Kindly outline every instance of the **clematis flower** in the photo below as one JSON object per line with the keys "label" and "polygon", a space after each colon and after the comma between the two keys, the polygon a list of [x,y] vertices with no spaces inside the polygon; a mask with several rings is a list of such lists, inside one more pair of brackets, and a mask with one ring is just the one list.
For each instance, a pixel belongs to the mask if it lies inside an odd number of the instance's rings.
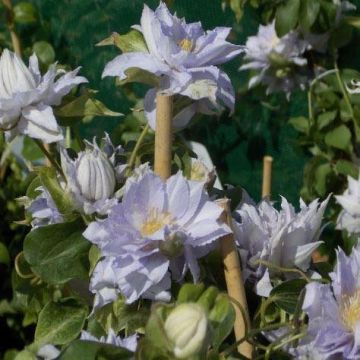
{"label": "clematis flower", "polygon": [[137,347],[137,335],[135,334],[125,338],[121,338],[120,336],[116,336],[116,334],[113,329],[110,329],[108,333],[107,337],[103,336],[99,338],[99,339],[94,336],[88,332],[83,330],[81,333],[80,340],[89,341],[99,342],[101,343],[115,345],[113,346],[124,348],[132,352],[135,352]]}
{"label": "clematis flower", "polygon": [[56,142],[62,140],[63,136],[54,116],[52,106],[60,105],[63,97],[70,92],[72,88],[88,81],[83,77],[77,76],[80,68],[68,73],[56,69],[55,65],[51,66],[45,75],[42,76],[39,69],[38,60],[35,54],[30,57],[29,66],[28,68],[17,55],[6,49],[4,49],[0,59],[0,129],[5,132],[7,140],[10,140],[18,134],[23,134],[36,139],[40,139],[44,142],[49,143]]}
{"label": "clematis flower", "polygon": [[321,355],[326,359],[335,359],[354,360],[360,358],[360,343],[359,339],[360,319],[360,247],[353,249],[352,254],[348,257],[340,248],[337,252],[337,263],[335,267],[334,272],[330,274],[331,280],[331,284],[323,284],[316,282],[312,282],[306,286],[306,292],[303,307],[309,318],[308,333],[308,337],[312,339],[314,348]]}
{"label": "clematis flower", "polygon": [[66,190],[71,194],[77,209],[86,213],[84,214],[91,214],[96,212],[99,214],[106,214],[112,206],[118,202],[115,196],[116,183],[123,181],[124,172],[127,166],[118,162],[118,156],[124,151],[120,146],[115,149],[107,133],[104,139],[105,143],[104,149],[100,149],[94,138],[93,143],[86,142],[86,149],[78,154],[77,158],[73,160],[70,158],[65,149],[61,149],[61,163],[67,181]]}
{"label": "clematis flower", "polygon": [[63,217],[60,213],[55,204],[50,194],[45,187],[41,186],[36,190],[41,192],[25,209],[32,215],[32,220],[31,224],[33,229],[39,227],[63,222]]}
{"label": "clematis flower", "polygon": [[244,279],[255,282],[255,291],[262,296],[267,296],[272,289],[271,278],[280,274],[273,269],[257,263],[258,260],[266,261],[278,267],[289,268],[298,268],[304,271],[309,269],[312,253],[321,243],[319,239],[321,231],[321,223],[329,198],[320,204],[317,199],[307,206],[301,199],[300,204],[300,212],[296,213],[292,205],[288,203],[286,199],[282,197],[281,210],[276,210],[268,200],[262,200],[258,206],[245,203],[234,214],[239,220],[235,222],[235,232],[242,262],[246,266],[243,271]]}
{"label": "clematis flower", "polygon": [[160,89],[150,89],[145,98],[145,113],[152,128],[155,129],[155,107],[156,93],[160,90],[170,94],[181,95],[196,101],[181,109],[175,116],[173,122],[175,128],[181,128],[186,126],[196,112],[211,114],[217,113],[226,107],[233,111],[235,98],[233,88],[229,77],[216,66],[231,60],[243,51],[241,46],[235,45],[225,41],[232,28],[219,27],[205,33],[200,22],[187,24],[184,19],[180,19],[170,13],[163,1],[155,11],[144,5],[140,26],[133,26],[142,33],[148,50],[125,53],[117,57],[106,65],[102,76],[116,76],[123,80],[127,78],[126,72],[131,68],[139,68],[156,75],[160,80]]}
{"label": "clematis flower", "polygon": [[360,176],[358,180],[356,180],[349,176],[348,179],[348,187],[343,194],[344,195],[335,196],[337,202],[341,205],[343,209],[339,215],[337,221],[337,229],[345,230],[351,234],[355,234],[360,233]]}
{"label": "clematis flower", "polygon": [[303,90],[308,80],[306,67],[308,63],[304,55],[305,51],[310,49],[310,44],[306,41],[300,38],[298,32],[293,31],[280,38],[276,35],[275,22],[265,26],[260,25],[258,35],[249,37],[246,44],[246,54],[244,58],[247,63],[240,67],[240,70],[254,70],[258,73],[250,79],[249,88],[256,86],[261,83],[267,87],[267,94],[280,91],[285,93],[289,97],[292,91],[299,87]]}
{"label": "clematis flower", "polygon": [[180,172],[170,178],[165,182],[152,172],[148,172],[137,181],[132,183],[125,191],[122,202],[112,208],[107,219],[91,223],[83,235],[91,242],[99,247],[103,258],[96,267],[91,280],[90,289],[95,295],[95,309],[115,300],[119,293],[125,296],[129,304],[141,297],[166,301],[170,299],[169,289],[171,285],[171,277],[180,282],[189,269],[195,281],[199,281],[200,271],[197,259],[205,255],[213,248],[216,240],[232,231],[218,219],[223,211],[219,206],[209,200],[208,194],[204,191],[204,183],[187,180]]}

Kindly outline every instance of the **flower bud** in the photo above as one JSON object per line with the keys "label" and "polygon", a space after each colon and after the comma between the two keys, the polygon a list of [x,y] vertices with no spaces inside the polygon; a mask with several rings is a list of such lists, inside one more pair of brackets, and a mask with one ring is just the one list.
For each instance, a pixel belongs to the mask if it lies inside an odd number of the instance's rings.
{"label": "flower bud", "polygon": [[176,358],[180,359],[184,359],[197,354],[202,350],[207,333],[208,323],[205,311],[200,305],[193,303],[186,303],[178,306],[171,312],[165,322],[165,330],[168,338],[173,344],[173,352]]}
{"label": "flower bud", "polygon": [[76,177],[81,193],[87,200],[91,201],[104,200],[110,198],[114,193],[116,182],[114,170],[111,164],[104,153],[98,150],[87,150],[78,157],[76,172]]}
{"label": "flower bud", "polygon": [[16,93],[20,92],[24,92],[35,89],[36,85],[35,79],[29,70],[20,58],[16,54],[9,51],[10,50],[4,49],[0,59],[0,98],[5,98],[9,99]]}

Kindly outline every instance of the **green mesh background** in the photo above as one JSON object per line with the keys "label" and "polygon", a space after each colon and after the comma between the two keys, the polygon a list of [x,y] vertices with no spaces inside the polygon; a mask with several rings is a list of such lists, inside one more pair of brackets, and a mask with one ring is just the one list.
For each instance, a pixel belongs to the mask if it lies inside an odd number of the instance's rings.
{"label": "green mesh background", "polygon": [[[255,92],[239,97],[237,104],[239,110],[233,119],[226,118],[217,123],[209,119],[203,119],[203,124],[186,133],[187,138],[199,140],[207,145],[224,182],[243,185],[255,199],[259,198],[261,187],[262,156],[266,153],[275,157],[274,169],[273,192],[275,199],[280,193],[296,203],[302,182],[303,169],[307,156],[296,148],[296,132],[285,122],[290,115],[306,114],[306,98],[304,94],[296,94],[289,105],[281,96],[275,104],[277,109],[270,110],[261,92]],[[126,33],[130,26],[139,22],[144,1],[140,0],[33,0],[40,10],[42,20],[48,23],[52,36],[50,40],[56,47],[65,49],[58,56],[59,60],[75,66],[83,66],[82,72],[90,81],[92,87],[100,90],[99,97],[113,110],[128,113],[130,104],[121,89],[115,88],[114,79],[108,78],[101,82],[101,73],[107,61],[113,58],[119,52],[109,47],[98,48],[93,45],[113,32]],[[258,21],[256,13],[252,9],[247,9],[246,15],[240,24],[236,24],[231,10],[222,11],[220,0],[172,0],[171,9],[177,11],[178,16],[185,16],[188,21],[202,21],[204,28],[208,29],[218,26],[229,26],[234,28],[233,42],[244,43],[246,37],[257,32]],[[111,132],[122,119],[116,118],[95,120],[92,124],[84,126],[82,132],[89,137],[106,130]],[[241,59],[236,59],[226,67],[236,88],[244,87],[245,83],[244,75],[237,72]],[[354,51],[360,52],[352,47],[343,51],[344,55],[341,59],[342,65],[356,67],[360,59]],[[145,1],[150,7],[155,8],[159,1]],[[354,1],[360,8],[360,0]]]}

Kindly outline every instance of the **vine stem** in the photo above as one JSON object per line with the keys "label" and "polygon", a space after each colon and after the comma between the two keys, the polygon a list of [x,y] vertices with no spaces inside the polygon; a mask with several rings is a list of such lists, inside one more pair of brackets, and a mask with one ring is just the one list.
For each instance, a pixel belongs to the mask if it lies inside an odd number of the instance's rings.
{"label": "vine stem", "polygon": [[337,80],[343,95],[344,99],[352,118],[354,125],[356,137],[357,140],[360,140],[360,128],[355,115],[354,110],[352,106],[348,91],[347,90],[341,77],[341,76],[336,60],[334,63],[335,72]]}
{"label": "vine stem", "polygon": [[11,0],[2,0],[3,3],[7,11],[7,24],[10,34],[12,42],[13,48],[16,54],[21,57],[21,52],[22,54],[21,47],[21,43],[19,38],[15,30],[14,18],[13,13],[13,6]]}
{"label": "vine stem", "polygon": [[139,137],[131,154],[128,165],[128,170],[127,168],[128,175],[134,165],[135,165],[137,153],[147,134],[149,129],[149,124],[147,123],[141,133]]}
{"label": "vine stem", "polygon": [[51,164],[63,177],[65,180],[65,176],[63,172],[63,171],[60,166],[54,158],[46,148],[42,142],[37,139],[33,139],[34,141],[40,149],[44,154]]}

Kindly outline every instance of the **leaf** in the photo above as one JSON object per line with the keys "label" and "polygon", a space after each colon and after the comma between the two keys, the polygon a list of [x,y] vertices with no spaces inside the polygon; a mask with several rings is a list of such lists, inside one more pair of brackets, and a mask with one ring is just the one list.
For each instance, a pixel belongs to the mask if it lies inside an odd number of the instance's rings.
{"label": "leaf", "polygon": [[291,314],[294,314],[297,306],[299,296],[302,290],[308,282],[302,279],[295,279],[293,280],[286,281],[277,286],[271,291],[270,296],[277,305],[282,309]]}
{"label": "leaf", "polygon": [[45,41],[38,41],[33,44],[33,51],[37,56],[40,62],[45,65],[49,65],[55,62],[55,52],[51,44]]}
{"label": "leaf", "polygon": [[63,351],[57,359],[60,360],[98,360],[102,359],[111,360],[129,360],[134,359],[133,354],[127,350],[119,347],[107,344],[91,341],[75,340]]}
{"label": "leaf", "polygon": [[279,37],[282,37],[295,28],[298,22],[299,16],[300,4],[300,0],[289,0],[284,3],[277,8],[275,19],[276,19],[275,27],[276,25],[276,31]]}
{"label": "leaf", "polygon": [[32,162],[40,159],[44,158],[44,154],[41,150],[32,139],[28,137],[24,137],[23,144],[22,154],[25,159]]}
{"label": "leaf", "polygon": [[230,7],[233,12],[234,12],[237,22],[241,22],[240,21],[243,16],[244,12],[244,5],[246,1],[247,0],[230,0]]}
{"label": "leaf", "polygon": [[356,16],[349,16],[345,17],[344,21],[348,24],[356,28],[360,29],[360,17]]}
{"label": "leaf", "polygon": [[204,284],[193,284],[185,283],[181,288],[178,295],[177,299],[177,303],[196,302],[204,291],[206,289],[205,288]]}
{"label": "leaf", "polygon": [[289,120],[289,123],[298,131],[302,133],[308,133],[309,131],[309,119],[305,117],[294,117]]}
{"label": "leaf", "polygon": [[302,0],[301,3],[300,14],[299,21],[301,26],[304,30],[309,31],[316,20],[320,10],[320,4],[318,0]]}
{"label": "leaf", "polygon": [[343,150],[350,150],[351,146],[351,133],[349,129],[344,125],[342,125],[329,132],[325,135],[325,143],[330,146]]}
{"label": "leaf", "polygon": [[210,309],[214,306],[215,300],[217,297],[219,293],[219,290],[214,286],[210,286],[203,292],[197,301],[197,303],[203,307],[206,311],[210,311]]}
{"label": "leaf", "polygon": [[346,176],[350,176],[356,179],[359,177],[359,167],[355,164],[347,160],[346,160],[341,159],[336,162],[335,168],[338,173]]}
{"label": "leaf", "polygon": [[35,229],[26,236],[24,243],[24,253],[26,261],[29,263],[32,269],[42,280],[51,284],[62,284],[72,279],[79,278],[87,278],[89,267],[88,253],[90,248],[90,243],[82,236],[83,226],[79,221],[73,221],[75,222],[50,225]]}
{"label": "leaf", "polygon": [[130,32],[124,35],[121,35],[115,32],[109,37],[96,44],[96,46],[103,46],[114,45],[120,49],[123,53],[130,52],[144,52],[148,53],[149,51],[143,36],[142,33],[137,30],[131,30]]}
{"label": "leaf", "polygon": [[318,129],[321,130],[335,120],[337,115],[337,110],[333,110],[335,111],[331,111],[323,113],[319,115],[317,121]]}
{"label": "leaf", "polygon": [[118,77],[116,80],[116,84],[120,86],[124,85],[125,84],[134,82],[138,82],[152,86],[157,87],[159,87],[160,83],[160,79],[158,77],[151,73],[142,69],[136,68],[129,68],[129,69],[125,71],[126,78],[124,80],[120,80]]}
{"label": "leaf", "polygon": [[315,180],[314,187],[317,192],[320,196],[325,196],[327,193],[327,182],[328,176],[332,173],[332,169],[331,164],[327,163],[319,166],[315,171]]}
{"label": "leaf", "polygon": [[35,332],[35,341],[40,344],[44,344],[63,345],[75,339],[79,334],[82,329],[88,314],[87,306],[78,302],[74,299],[67,299],[59,303],[51,302],[48,303],[39,314],[38,323]]}
{"label": "leaf", "polygon": [[215,304],[211,310],[209,316],[209,320],[212,326],[212,342],[213,348],[218,349],[227,336],[231,333],[234,323],[236,314],[233,306],[229,300],[228,296],[224,294],[219,294],[215,302]]}
{"label": "leaf", "polygon": [[55,109],[55,113],[57,116],[66,118],[69,117],[84,117],[105,116],[109,116],[113,117],[118,116],[123,116],[123,114],[109,110],[102,102],[98,100],[93,97],[94,92],[87,90],[85,94],[66,104],[62,106]]}
{"label": "leaf", "polygon": [[36,22],[37,20],[37,10],[35,6],[29,2],[21,2],[17,4],[16,4],[13,9],[14,16],[14,20],[17,24],[26,25],[32,24]]}

